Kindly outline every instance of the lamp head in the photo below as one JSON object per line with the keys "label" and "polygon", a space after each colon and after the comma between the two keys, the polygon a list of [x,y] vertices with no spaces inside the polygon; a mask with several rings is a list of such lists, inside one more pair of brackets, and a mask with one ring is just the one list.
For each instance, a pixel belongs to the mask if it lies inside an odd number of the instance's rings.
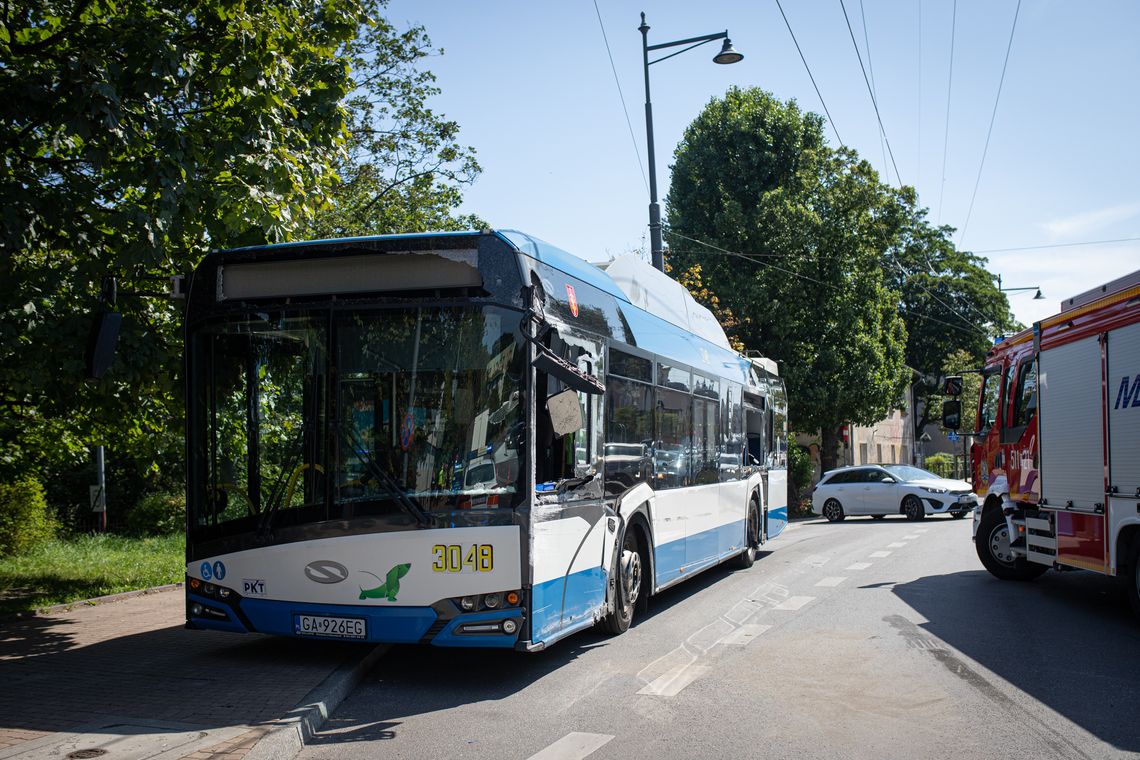
{"label": "lamp head", "polygon": [[731,40],[726,37],[722,46],[722,50],[713,58],[713,62],[719,64],[733,64],[742,60],[744,56],[733,48]]}
{"label": "lamp head", "polygon": [[1040,289],[1037,289],[1036,293],[1033,300],[1044,300],[1044,297]]}

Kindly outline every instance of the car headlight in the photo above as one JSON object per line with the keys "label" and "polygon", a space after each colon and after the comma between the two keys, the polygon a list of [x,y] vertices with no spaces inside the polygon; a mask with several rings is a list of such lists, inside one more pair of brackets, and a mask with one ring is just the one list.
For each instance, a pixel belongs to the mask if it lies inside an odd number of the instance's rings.
{"label": "car headlight", "polygon": [[920,487],[925,491],[929,493],[938,494],[944,494],[948,492],[948,489],[943,488],[931,487]]}

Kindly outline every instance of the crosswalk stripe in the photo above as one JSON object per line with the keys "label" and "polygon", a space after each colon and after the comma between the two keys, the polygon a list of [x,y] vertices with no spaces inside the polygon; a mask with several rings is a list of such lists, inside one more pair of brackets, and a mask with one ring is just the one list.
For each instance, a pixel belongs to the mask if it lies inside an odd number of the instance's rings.
{"label": "crosswalk stripe", "polygon": [[581,760],[594,752],[616,737],[612,735],[599,734],[580,732],[571,732],[557,741],[532,756],[527,760]]}

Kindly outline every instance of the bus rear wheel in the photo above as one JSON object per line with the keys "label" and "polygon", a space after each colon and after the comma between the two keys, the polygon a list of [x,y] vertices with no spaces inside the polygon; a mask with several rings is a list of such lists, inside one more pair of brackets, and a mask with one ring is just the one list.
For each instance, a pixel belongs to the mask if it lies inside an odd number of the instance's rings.
{"label": "bus rear wheel", "polygon": [[643,563],[636,530],[627,527],[623,540],[622,549],[618,558],[616,593],[613,609],[602,621],[603,628],[612,635],[620,635],[630,627],[637,604],[642,592],[643,582]]}
{"label": "bus rear wheel", "polygon": [[744,551],[736,557],[733,564],[740,569],[747,569],[753,566],[759,550],[759,540],[760,518],[759,505],[756,498],[750,499],[747,517],[745,547]]}

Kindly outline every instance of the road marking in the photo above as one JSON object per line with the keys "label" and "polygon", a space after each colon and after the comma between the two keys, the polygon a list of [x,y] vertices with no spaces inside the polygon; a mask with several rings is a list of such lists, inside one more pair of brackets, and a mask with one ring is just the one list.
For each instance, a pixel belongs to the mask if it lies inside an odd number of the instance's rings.
{"label": "road marking", "polygon": [[872,563],[866,562],[856,562],[846,568],[848,570],[862,570],[870,567]]}
{"label": "road marking", "polygon": [[812,555],[803,560],[803,564],[809,564],[815,567],[821,567],[829,561],[830,557],[819,555]]}
{"label": "road marking", "polygon": [[919,533],[923,533],[927,532],[930,528],[916,528],[915,527],[914,532]]}
{"label": "road marking", "polygon": [[825,577],[815,584],[815,586],[820,587],[836,587],[846,580],[846,577]]}
{"label": "road marking", "polygon": [[916,534],[910,534],[902,537],[903,540],[914,540],[920,538],[920,536]]}
{"label": "road marking", "polygon": [[641,689],[637,693],[643,695],[674,696],[709,670],[709,666],[694,662],[678,665]]}
{"label": "road marking", "polygon": [[529,760],[579,760],[588,756],[615,738],[614,735],[597,734],[580,732],[572,732],[530,757]]}
{"label": "road marking", "polygon": [[895,542],[887,544],[888,548],[901,548],[906,546],[908,544],[905,542]]}
{"label": "road marking", "polygon": [[883,558],[889,556],[893,552],[887,551],[878,551],[870,554],[869,556],[873,558]]}
{"label": "road marking", "polygon": [[711,649],[736,628],[735,624],[723,619],[718,619],[691,635],[685,642],[703,653]]}
{"label": "road marking", "polygon": [[782,610],[795,611],[801,609],[815,599],[815,597],[809,596],[792,596],[780,604],[776,605],[773,609],[778,610]]}
{"label": "road marking", "polygon": [[725,638],[722,643],[726,645],[738,645],[745,646],[757,637],[772,627],[770,625],[754,624],[748,624],[742,626]]}
{"label": "road marking", "polygon": [[725,619],[737,625],[741,625],[760,609],[760,605],[750,600],[746,599],[737,603],[723,615]]}

